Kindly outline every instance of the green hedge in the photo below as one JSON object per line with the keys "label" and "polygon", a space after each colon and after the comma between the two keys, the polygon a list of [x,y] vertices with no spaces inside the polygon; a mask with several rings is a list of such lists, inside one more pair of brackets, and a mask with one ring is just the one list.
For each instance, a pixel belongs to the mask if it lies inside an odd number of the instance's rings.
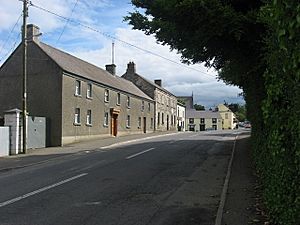
{"label": "green hedge", "polygon": [[266,97],[262,104],[264,129],[258,129],[253,133],[253,137],[255,144],[255,156],[258,169],[260,173],[264,187],[264,198],[270,214],[271,219],[277,224],[288,225],[300,225],[300,109],[300,4],[294,0],[275,0],[262,9],[262,17],[269,26],[271,31],[267,41],[269,54],[266,57],[268,68],[264,75],[266,92]]}

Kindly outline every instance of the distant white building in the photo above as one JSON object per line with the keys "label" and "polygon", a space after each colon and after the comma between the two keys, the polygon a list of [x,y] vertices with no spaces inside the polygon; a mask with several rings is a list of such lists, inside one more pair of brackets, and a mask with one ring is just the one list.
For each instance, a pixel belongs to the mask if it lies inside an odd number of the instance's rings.
{"label": "distant white building", "polygon": [[178,131],[185,131],[185,123],[186,113],[186,109],[185,105],[179,102],[177,102],[177,125]]}
{"label": "distant white building", "polygon": [[193,109],[191,110],[187,110],[186,113],[186,130],[191,131],[196,131],[215,130],[222,130],[222,118],[219,112],[207,111],[198,111]]}

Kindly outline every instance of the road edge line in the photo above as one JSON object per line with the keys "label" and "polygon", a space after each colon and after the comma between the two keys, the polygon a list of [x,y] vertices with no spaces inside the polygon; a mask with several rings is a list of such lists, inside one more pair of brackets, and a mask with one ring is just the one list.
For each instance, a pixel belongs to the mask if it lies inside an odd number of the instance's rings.
{"label": "road edge line", "polygon": [[224,183],[221,196],[219,205],[216,217],[215,224],[216,225],[221,225],[222,223],[223,212],[226,200],[227,193],[228,191],[229,181],[230,179],[232,166],[235,153],[236,145],[236,143],[238,139],[239,134],[237,134],[237,136],[235,138],[232,150],[231,156],[228,167],[227,172]]}

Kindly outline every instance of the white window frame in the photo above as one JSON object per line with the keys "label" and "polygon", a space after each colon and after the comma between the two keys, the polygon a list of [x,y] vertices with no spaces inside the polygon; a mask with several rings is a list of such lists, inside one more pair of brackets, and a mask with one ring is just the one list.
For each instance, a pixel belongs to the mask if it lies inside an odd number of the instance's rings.
{"label": "white window frame", "polygon": [[80,121],[81,123],[80,118],[80,108],[75,108],[74,117],[74,125],[80,125]]}
{"label": "white window frame", "polygon": [[106,112],[104,114],[104,126],[106,126],[106,128],[109,124],[109,114],[110,113]]}
{"label": "white window frame", "polygon": [[91,99],[92,97],[92,85],[93,84],[89,83],[87,85],[87,93],[86,94],[87,98]]}
{"label": "white window frame", "polygon": [[127,108],[130,108],[130,96],[127,96]]}
{"label": "white window frame", "polygon": [[92,111],[91,110],[87,110],[86,123],[86,125],[92,125]]}
{"label": "white window frame", "polygon": [[81,81],[80,80],[76,80],[75,83],[75,96],[81,96]]}
{"label": "white window frame", "polygon": [[105,89],[104,96],[104,100],[105,102],[109,102],[109,90],[107,89]]}
{"label": "white window frame", "polygon": [[141,117],[138,117],[138,128],[142,128],[141,127],[142,120]]}
{"label": "white window frame", "polygon": [[141,111],[144,111],[145,107],[145,102],[143,100],[141,106]]}

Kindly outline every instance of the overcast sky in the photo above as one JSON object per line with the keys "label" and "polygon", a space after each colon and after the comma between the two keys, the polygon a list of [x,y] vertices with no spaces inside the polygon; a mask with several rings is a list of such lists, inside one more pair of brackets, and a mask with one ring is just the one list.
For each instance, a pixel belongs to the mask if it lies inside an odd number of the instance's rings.
{"label": "overcast sky", "polygon": [[[237,95],[243,91],[238,88],[233,86],[227,86],[222,82],[218,82],[216,78],[216,72],[213,70],[209,70],[202,65],[198,64],[190,66],[180,63],[180,55],[176,54],[176,51],[170,52],[169,47],[157,44],[155,38],[151,36],[147,36],[139,31],[133,31],[129,25],[123,21],[123,17],[134,9],[129,0],[30,0],[34,4],[64,17],[73,19],[67,23],[66,20],[37,8],[33,6],[29,7],[29,14],[28,23],[32,23],[39,26],[43,35],[40,37],[41,41],[63,50],[98,66],[103,68],[112,62],[111,52],[112,46],[112,39],[108,37],[115,37],[115,63],[117,66],[117,74],[121,76],[125,72],[128,61],[135,61],[138,73],[150,80],[158,79],[162,79],[163,86],[177,96],[188,95],[194,94],[194,102],[200,104],[204,105],[208,108],[216,105],[225,101],[229,103],[244,103],[243,99]],[[3,63],[13,50],[20,43],[21,37],[20,33],[22,21],[22,2],[18,0],[0,0],[0,65],[4,64]],[[145,49],[163,57],[161,58],[147,52],[137,49],[139,48]],[[170,62],[162,58],[167,58],[178,63]],[[93,29],[78,25],[78,22]],[[130,46],[126,43],[136,46],[137,48]]]}

